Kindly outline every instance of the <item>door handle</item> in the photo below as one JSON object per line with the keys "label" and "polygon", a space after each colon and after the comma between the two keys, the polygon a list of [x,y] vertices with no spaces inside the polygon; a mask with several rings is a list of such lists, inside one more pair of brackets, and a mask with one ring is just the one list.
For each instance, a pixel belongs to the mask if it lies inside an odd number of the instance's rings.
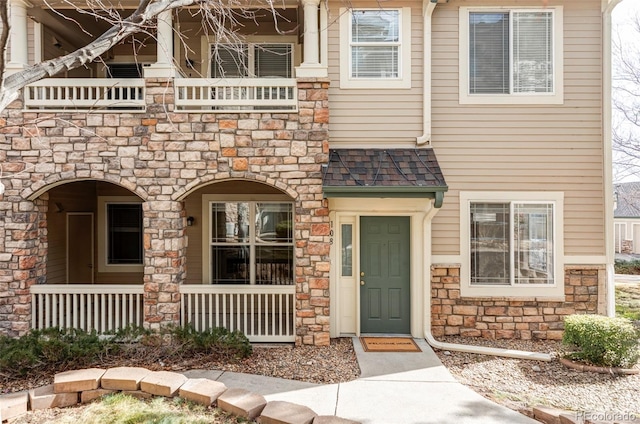
{"label": "door handle", "polygon": [[365,281],[363,280],[361,280],[360,283],[361,286],[364,286],[365,285]]}

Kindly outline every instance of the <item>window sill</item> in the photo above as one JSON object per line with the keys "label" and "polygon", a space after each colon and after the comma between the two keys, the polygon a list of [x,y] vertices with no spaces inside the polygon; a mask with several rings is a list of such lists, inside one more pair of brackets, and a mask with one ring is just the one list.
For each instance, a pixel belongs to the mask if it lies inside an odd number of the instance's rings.
{"label": "window sill", "polygon": [[340,81],[340,89],[411,89],[411,83],[410,79],[386,79],[382,78],[376,79],[351,79],[347,77],[343,77]]}
{"label": "window sill", "polygon": [[564,285],[556,285],[529,287],[504,286],[500,287],[496,286],[478,286],[472,287],[468,285],[461,285],[461,290],[460,294],[461,298],[479,298],[496,300],[498,298],[507,298],[510,300],[525,299],[538,299],[548,301],[556,300],[559,301],[564,301]]}
{"label": "window sill", "polygon": [[556,104],[560,105],[564,103],[563,93],[555,93],[557,94],[541,95],[478,95],[460,94],[459,99],[459,104],[471,104],[520,105],[541,105]]}

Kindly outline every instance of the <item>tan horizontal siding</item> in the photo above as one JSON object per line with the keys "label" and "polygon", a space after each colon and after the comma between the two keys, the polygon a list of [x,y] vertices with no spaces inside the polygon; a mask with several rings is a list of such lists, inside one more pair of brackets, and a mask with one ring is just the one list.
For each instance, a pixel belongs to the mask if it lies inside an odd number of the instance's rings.
{"label": "tan horizontal siding", "polygon": [[[560,191],[565,193],[565,253],[569,255],[600,255],[604,253],[602,187],[602,127],[600,6],[598,0],[574,0],[561,2],[564,6],[564,105],[460,105],[458,101],[458,8],[469,3],[453,0],[436,7],[433,22],[432,70],[433,144],[450,188],[443,207],[434,220],[434,254],[459,254],[459,223],[458,200],[459,190],[506,191]],[[331,138],[333,147],[343,140],[378,138],[396,139],[420,135],[422,92],[413,89],[403,94],[400,90],[339,90],[339,42],[338,25],[336,20],[329,33],[329,66],[331,82]],[[421,86],[421,21],[416,3],[397,3],[394,8],[409,4],[413,7],[412,28],[413,45],[412,50],[413,88]],[[337,18],[337,9],[343,4],[331,3],[332,18]],[[376,7],[373,3],[355,2],[352,7]],[[485,0],[473,5],[489,5]]]}
{"label": "tan horizontal siding", "polygon": [[363,141],[373,139],[403,140],[414,139],[422,134],[422,119],[423,55],[422,40],[423,36],[422,5],[421,1],[395,1],[391,3],[384,3],[381,7],[411,7],[411,67],[412,73],[410,89],[388,89],[384,90],[366,89],[340,89],[340,50],[339,17],[340,7],[375,8],[382,4],[371,1],[355,1],[346,6],[344,2],[333,1],[329,3],[330,17],[328,55],[330,86],[330,138],[333,145],[339,147],[340,141]]}
{"label": "tan horizontal siding", "polygon": [[[444,205],[433,220],[433,253],[437,255],[460,255],[459,232],[459,191],[564,191],[565,255],[604,255],[604,236],[602,115],[601,34],[600,1],[594,0],[549,1],[549,5],[564,4],[564,105],[460,105],[458,101],[459,90],[458,73],[458,10],[460,6],[469,6],[469,2],[458,0],[436,6],[433,21],[433,67],[432,72],[433,146],[450,190],[445,196]],[[477,1],[472,6],[490,5],[489,1]],[[509,5],[505,0],[499,5]]]}

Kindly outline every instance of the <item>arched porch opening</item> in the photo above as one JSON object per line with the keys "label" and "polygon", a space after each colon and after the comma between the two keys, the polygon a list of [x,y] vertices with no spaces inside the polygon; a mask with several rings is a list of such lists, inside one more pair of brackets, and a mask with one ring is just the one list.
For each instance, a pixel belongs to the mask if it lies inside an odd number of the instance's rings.
{"label": "arched porch opening", "polygon": [[45,240],[41,240],[46,252],[43,258],[45,271],[40,284],[31,286],[32,310],[32,328],[63,327],[102,332],[119,329],[127,325],[143,325],[143,271],[144,267],[143,224],[143,200],[128,189],[108,182],[92,180],[82,180],[55,185],[37,198],[47,203],[44,226],[47,230]]}
{"label": "arched porch opening", "polygon": [[296,206],[292,198],[279,189],[263,183],[235,179],[208,184],[190,192],[184,199],[187,227],[188,246],[186,256],[188,267],[185,282],[181,287],[182,301],[182,324],[190,323],[197,329],[205,329],[214,326],[223,326],[229,329],[242,331],[253,341],[295,341],[295,327],[296,261],[294,240],[296,221]]}

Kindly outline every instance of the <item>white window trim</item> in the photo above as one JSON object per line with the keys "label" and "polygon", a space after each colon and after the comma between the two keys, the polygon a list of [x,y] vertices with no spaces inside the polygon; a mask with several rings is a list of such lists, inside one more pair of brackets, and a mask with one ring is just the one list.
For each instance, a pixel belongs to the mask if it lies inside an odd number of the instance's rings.
{"label": "white window trim", "polygon": [[97,201],[97,218],[98,232],[97,236],[98,242],[98,272],[112,272],[116,273],[133,272],[144,272],[144,264],[124,264],[112,265],[107,263],[108,242],[107,233],[107,205],[116,203],[125,204],[143,204],[142,200],[138,197],[134,196],[98,196]]}
{"label": "white window trim", "polygon": [[[214,195],[204,194],[202,197],[202,248],[202,284],[229,287],[239,286],[244,287],[248,284],[216,284],[211,282],[211,241],[210,237],[211,215],[211,203],[238,202],[262,202],[283,203],[292,204],[293,218],[295,223],[295,203],[291,198],[285,195],[269,194],[239,195]],[[250,239],[247,244],[255,246],[255,227],[250,224]],[[281,244],[286,246],[293,245],[293,256],[294,282],[295,280],[295,230],[292,244]],[[251,269],[255,269],[255,255],[251,255],[250,262]],[[251,271],[250,278],[250,286],[255,285],[255,274]],[[255,216],[252,210],[250,219]]]}
{"label": "white window trim", "polygon": [[[239,43],[250,44],[290,44],[292,47],[292,64],[291,75],[295,77],[295,67],[299,65],[301,60],[300,53],[301,51],[297,36],[241,36],[241,38],[235,41]],[[212,78],[211,75],[212,46],[216,41],[214,37],[206,36],[201,36],[201,50],[206,56],[206,60],[202,60],[201,71],[202,75],[206,75],[208,78]],[[233,44],[233,40],[223,44]],[[252,49],[249,49],[249,54],[252,55]],[[251,61],[249,64],[249,69],[251,69]],[[253,78],[251,75],[245,78]]]}
{"label": "white window trim", "polygon": [[[564,43],[563,38],[563,6],[557,6],[542,8],[527,7],[527,8],[499,7],[460,7],[459,12],[459,104],[564,104],[564,82],[563,77],[564,73],[563,50]],[[501,11],[499,10],[518,11],[537,11],[544,10],[553,12],[553,49],[554,71],[554,93],[546,93],[478,94],[469,94],[469,13],[479,11]]]}
{"label": "white window trim", "polygon": [[[340,88],[355,89],[373,88],[378,89],[411,89],[411,7],[383,9],[385,10],[396,10],[400,11],[400,30],[399,34],[400,38],[399,61],[399,77],[395,78],[355,78],[351,77],[351,45],[350,47],[351,33],[352,9],[340,8],[340,23],[339,27],[340,39]],[[381,10],[373,8],[358,8],[355,10]]]}
{"label": "white window trim", "polygon": [[[460,285],[462,297],[527,297],[564,299],[564,230],[563,226],[564,216],[564,192],[460,192],[460,244],[461,260]],[[486,201],[507,202],[542,202],[554,204],[554,283],[552,284],[529,286],[530,285],[520,285],[504,286],[471,284],[470,219],[470,202],[488,202]]]}

